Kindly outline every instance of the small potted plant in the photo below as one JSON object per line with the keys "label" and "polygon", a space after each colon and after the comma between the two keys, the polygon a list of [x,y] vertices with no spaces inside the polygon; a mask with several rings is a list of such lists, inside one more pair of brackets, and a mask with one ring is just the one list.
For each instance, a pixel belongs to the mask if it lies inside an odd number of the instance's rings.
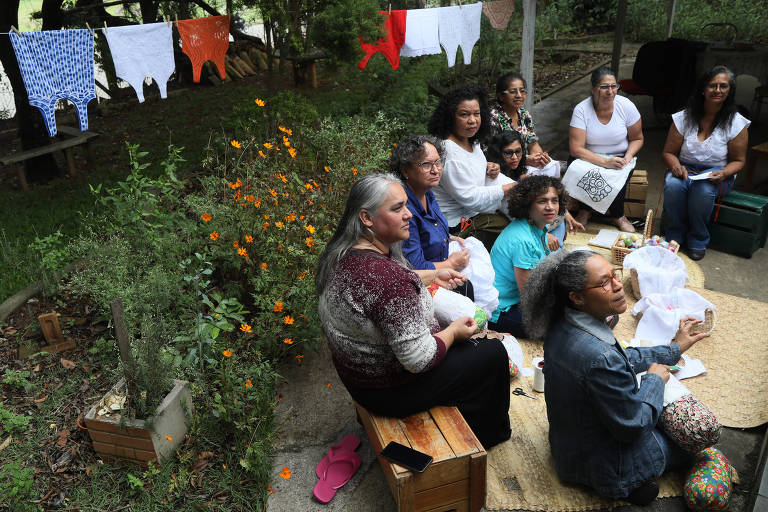
{"label": "small potted plant", "polygon": [[169,370],[158,350],[164,342],[162,331],[157,322],[145,322],[147,327],[134,351],[131,350],[122,312],[122,303],[119,299],[111,302],[113,318],[123,369],[123,378],[96,404],[85,414],[84,421],[96,451],[104,460],[111,461],[117,458],[144,465],[151,461],[161,462],[174,453],[186,434],[193,409],[188,382],[168,378]]}

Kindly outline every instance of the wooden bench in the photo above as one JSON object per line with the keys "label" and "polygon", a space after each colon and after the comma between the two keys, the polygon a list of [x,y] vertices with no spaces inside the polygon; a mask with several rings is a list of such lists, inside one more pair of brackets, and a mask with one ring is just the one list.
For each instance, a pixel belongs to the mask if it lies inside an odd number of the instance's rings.
{"label": "wooden bench", "polygon": [[[435,407],[426,412],[420,413],[401,419],[374,415],[355,402],[358,421],[364,426],[391,490],[399,511],[446,512],[452,510],[459,512],[475,512],[483,508],[486,492],[486,452],[456,407]],[[422,473],[416,473],[391,462],[378,455],[391,440],[433,456],[433,463]]]}
{"label": "wooden bench", "polygon": [[90,140],[100,134],[91,131],[82,132],[78,129],[67,126],[59,126],[57,130],[59,134],[63,135],[68,137],[52,144],[15,153],[4,157],[0,157],[0,165],[15,165],[21,188],[25,191],[30,191],[26,178],[24,167],[24,161],[32,158],[59,151],[63,151],[65,155],[70,176],[74,176],[77,171],[74,162],[74,158],[72,152],[72,148],[85,143],[86,150],[87,162],[90,167],[94,161]]}

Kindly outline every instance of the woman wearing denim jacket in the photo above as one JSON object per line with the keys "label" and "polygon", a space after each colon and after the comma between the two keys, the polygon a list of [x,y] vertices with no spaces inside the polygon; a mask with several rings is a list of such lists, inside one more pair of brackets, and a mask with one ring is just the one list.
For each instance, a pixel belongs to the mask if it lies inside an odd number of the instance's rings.
{"label": "woman wearing denim jacket", "polygon": [[[532,271],[523,293],[523,317],[528,335],[534,339],[544,339],[545,387],[550,446],[559,478],[565,482],[587,485],[606,497],[625,500],[642,506],[650,503],[658,494],[657,478],[667,469],[689,463],[688,456],[656,426],[663,407],[664,386],[669,377],[669,365],[677,363],[682,352],[707,335],[690,333],[698,321],[685,317],[671,345],[653,347],[625,348],[616,340],[608,324],[614,324],[627,307],[621,280],[611,264],[601,256],[591,251],[560,252],[551,255]],[[647,372],[638,384],[637,373]]]}

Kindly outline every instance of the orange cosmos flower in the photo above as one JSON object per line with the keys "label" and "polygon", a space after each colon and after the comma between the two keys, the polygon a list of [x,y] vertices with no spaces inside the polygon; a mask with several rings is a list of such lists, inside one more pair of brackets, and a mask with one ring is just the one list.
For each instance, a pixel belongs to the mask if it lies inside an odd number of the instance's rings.
{"label": "orange cosmos flower", "polygon": [[284,304],[282,302],[278,301],[276,301],[273,307],[273,309],[275,312],[279,312],[283,311]]}
{"label": "orange cosmos flower", "polygon": [[263,229],[267,229],[269,227],[270,223],[268,222],[264,222],[263,225]]}
{"label": "orange cosmos flower", "polygon": [[297,364],[300,365],[302,364],[302,361],[304,356],[300,354],[295,356],[297,361]]}
{"label": "orange cosmos flower", "polygon": [[308,190],[312,190],[313,188],[312,184],[308,183],[307,184],[306,182],[305,187]]}
{"label": "orange cosmos flower", "polygon": [[289,215],[285,217],[285,221],[288,222],[294,221],[296,218],[296,217],[295,213],[290,213]]}
{"label": "orange cosmos flower", "polygon": [[303,271],[298,275],[297,279],[299,280],[303,280],[305,277],[307,272]]}
{"label": "orange cosmos flower", "polygon": [[240,327],[241,332],[250,333],[252,332],[252,326],[248,324],[241,324]]}
{"label": "orange cosmos flower", "polygon": [[291,477],[291,470],[287,467],[283,467],[281,472],[280,475],[282,478],[286,479],[290,479]]}
{"label": "orange cosmos flower", "polygon": [[307,246],[307,247],[311,248],[313,247],[315,243],[313,237],[308,237],[306,238],[305,239],[305,243]]}
{"label": "orange cosmos flower", "polygon": [[291,144],[289,140],[286,136],[283,136],[283,143],[286,147],[290,147]]}
{"label": "orange cosmos flower", "polygon": [[173,441],[173,439],[170,435],[166,435],[165,438],[169,441]]}
{"label": "orange cosmos flower", "polygon": [[290,153],[291,158],[295,158],[295,157],[297,153],[296,149],[291,147],[291,148],[288,149],[289,155]]}
{"label": "orange cosmos flower", "polygon": [[324,166],[324,170],[326,173],[330,172],[330,170],[328,166]]}
{"label": "orange cosmos flower", "polygon": [[276,227],[279,228],[284,228],[284,223],[281,221],[276,221],[275,224]]}
{"label": "orange cosmos flower", "polygon": [[353,175],[357,175],[358,173],[357,169],[356,168],[352,168],[352,171]]}
{"label": "orange cosmos flower", "polygon": [[256,207],[260,207],[261,204],[261,200],[259,199],[253,202],[255,208]]}
{"label": "orange cosmos flower", "polygon": [[252,243],[254,239],[253,238],[251,235],[245,235],[245,239],[246,243]]}
{"label": "orange cosmos flower", "polygon": [[283,343],[289,345],[291,345],[295,342],[290,338],[285,338],[283,341]]}
{"label": "orange cosmos flower", "polygon": [[273,146],[274,145],[268,142],[266,143],[264,143],[263,146],[268,149],[271,149]]}
{"label": "orange cosmos flower", "polygon": [[227,349],[222,352],[223,355],[228,358],[232,356],[233,354],[234,353]]}
{"label": "orange cosmos flower", "polygon": [[247,389],[251,387],[253,385],[251,380],[249,378],[247,381],[246,379],[245,388]]}
{"label": "orange cosmos flower", "polygon": [[306,230],[311,234],[314,234],[315,232],[315,228],[311,225],[307,225],[303,228]]}
{"label": "orange cosmos flower", "polygon": [[305,218],[304,214],[303,216],[302,214],[299,218],[299,220],[304,220]]}
{"label": "orange cosmos flower", "polygon": [[287,183],[287,179],[284,175],[280,174],[277,174],[277,176],[283,183]]}
{"label": "orange cosmos flower", "polygon": [[215,241],[219,239],[219,233],[215,230],[209,234],[209,237],[213,240]]}
{"label": "orange cosmos flower", "polygon": [[294,322],[294,318],[288,315],[287,314],[284,318],[284,323],[288,325],[292,325]]}
{"label": "orange cosmos flower", "polygon": [[201,215],[202,220],[207,223],[208,222],[212,219],[212,216],[210,214],[206,213]]}
{"label": "orange cosmos flower", "polygon": [[249,202],[254,202],[255,200],[255,196],[253,195],[248,195],[244,197],[245,200]]}
{"label": "orange cosmos flower", "polygon": [[260,157],[265,158],[266,158],[266,154],[264,154],[264,152],[260,150],[259,149],[258,153]]}
{"label": "orange cosmos flower", "polygon": [[242,183],[240,179],[238,178],[235,183],[231,182],[229,182],[229,187],[234,190],[242,186]]}
{"label": "orange cosmos flower", "polygon": [[276,491],[273,490],[270,485],[268,485],[267,490],[268,490],[270,494],[274,494]]}
{"label": "orange cosmos flower", "polygon": [[236,140],[232,140],[230,143],[231,145],[237,149],[241,149],[241,144]]}
{"label": "orange cosmos flower", "polygon": [[269,193],[274,197],[277,197],[277,191],[276,193],[275,189],[269,189]]}
{"label": "orange cosmos flower", "polygon": [[256,98],[254,101],[255,104],[260,107],[264,107],[265,105],[265,101],[259,98]]}
{"label": "orange cosmos flower", "polygon": [[267,270],[268,266],[266,262],[262,262],[261,265],[262,270]]}
{"label": "orange cosmos flower", "polygon": [[239,246],[239,240],[238,242],[237,240],[233,242],[232,246],[236,248]]}
{"label": "orange cosmos flower", "polygon": [[264,214],[263,216],[265,220],[269,220],[270,218],[270,216],[268,214]]}
{"label": "orange cosmos flower", "polygon": [[243,247],[244,248],[239,248],[237,251],[239,255],[243,256],[247,259],[248,258],[247,249]]}

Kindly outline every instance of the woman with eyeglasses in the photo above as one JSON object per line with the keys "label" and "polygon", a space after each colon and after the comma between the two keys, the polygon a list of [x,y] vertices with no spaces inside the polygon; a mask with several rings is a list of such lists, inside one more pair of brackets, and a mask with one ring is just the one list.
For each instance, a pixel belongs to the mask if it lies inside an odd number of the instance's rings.
{"label": "woman with eyeglasses", "polygon": [[490,253],[492,263],[495,273],[494,287],[499,291],[499,307],[493,312],[489,325],[490,329],[501,332],[508,332],[517,337],[527,337],[523,325],[521,308],[521,291],[525,288],[530,272],[554,249],[550,247],[547,227],[553,223],[559,215],[564,215],[567,197],[564,188],[559,180],[546,176],[532,176],[521,181],[510,196],[507,214],[513,219],[497,238]]}
{"label": "woman with eyeglasses", "polygon": [[[616,339],[605,319],[625,312],[627,308],[620,272],[601,256],[591,251],[562,251],[550,255],[531,272],[522,294],[523,318],[527,332],[532,339],[544,341],[544,376],[550,447],[558,476],[565,483],[587,485],[606,497],[625,500],[637,505],[648,505],[658,494],[657,479],[665,470],[689,464],[689,456],[656,426],[663,407],[664,387],[670,376],[669,366],[678,363],[682,353],[708,334],[691,332],[699,321],[689,317],[681,320],[678,332],[671,344],[652,347],[625,348]],[[638,382],[637,373],[646,372]]]}
{"label": "woman with eyeglasses", "polygon": [[[664,201],[665,237],[686,246],[689,257],[695,261],[703,258],[710,239],[708,224],[715,204],[732,190],[736,174],[741,170],[745,163],[750,121],[737,112],[735,101],[735,81],[733,73],[725,66],[717,66],[700,77],[685,110],[672,114],[673,123],[670,127],[662,155],[663,160],[668,169],[665,180]],[[705,179],[692,180],[690,177],[710,172]]]}
{"label": "woman with eyeglasses", "polygon": [[407,196],[399,178],[390,174],[368,174],[353,184],[335,232],[318,260],[315,285],[318,292],[318,311],[337,373],[354,400],[373,413],[385,416],[404,417],[439,405],[456,406],[486,450],[510,437],[509,402],[510,396],[508,355],[500,340],[488,340],[475,344],[468,341],[478,326],[468,315],[445,326],[438,325],[434,313],[433,298],[425,285],[434,283],[451,288],[464,277],[450,269],[422,271],[410,269],[402,253],[402,242],[408,238],[410,213],[406,205]]}
{"label": "woman with eyeglasses", "polygon": [[489,163],[480,147],[480,141],[485,139],[490,130],[490,124],[486,90],[479,86],[463,86],[448,92],[441,97],[428,123],[428,133],[443,140],[445,151],[442,177],[434,192],[441,209],[447,220],[451,233],[464,237],[475,236],[488,248],[508,222],[506,217],[498,213],[503,198],[510,194],[516,183],[505,176],[500,176],[500,166],[495,163]]}
{"label": "woman with eyeglasses", "polygon": [[506,131],[514,131],[520,134],[524,156],[521,161],[523,164],[538,167],[542,167],[550,162],[551,158],[541,147],[539,139],[534,130],[534,123],[531,115],[523,106],[527,96],[526,82],[520,73],[511,72],[498,77],[496,85],[496,100],[490,107],[491,124],[493,133],[497,134]]}
{"label": "woman with eyeglasses", "polygon": [[[404,188],[408,198],[407,207],[412,216],[409,222],[409,238],[403,242],[403,253],[414,269],[430,270],[448,268],[458,271],[463,270],[469,263],[469,251],[465,249],[449,254],[449,241],[456,240],[464,247],[464,240],[449,233],[448,223],[442,213],[433,193],[432,189],[439,184],[442,173],[445,150],[441,140],[429,135],[422,136],[411,136],[399,142],[392,152],[390,159],[390,172],[403,180]],[[473,299],[471,287],[457,291]]]}
{"label": "woman with eyeglasses", "polygon": [[[617,95],[619,88],[615,72],[604,65],[591,74],[591,96],[575,106],[570,123],[569,147],[572,158],[583,160],[607,169],[621,169],[631,162],[643,145],[644,140],[642,130],[641,116],[637,108],[629,99]],[[636,230],[624,215],[624,201],[626,193],[626,184],[631,176],[631,171],[626,181],[605,213],[621,231],[633,232]],[[579,212],[575,217],[581,224],[586,224],[592,214],[592,208],[578,201]]]}

